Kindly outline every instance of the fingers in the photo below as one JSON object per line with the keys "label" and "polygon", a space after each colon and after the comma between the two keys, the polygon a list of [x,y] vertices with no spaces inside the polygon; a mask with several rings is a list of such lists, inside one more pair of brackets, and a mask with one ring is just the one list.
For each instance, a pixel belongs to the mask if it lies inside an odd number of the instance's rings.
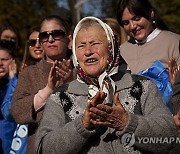
{"label": "fingers", "polygon": [[64,58],[62,62],[58,62],[55,68],[56,68],[57,74],[62,78],[65,80],[69,77],[72,72],[72,69],[70,67],[70,60],[64,60]]}
{"label": "fingers", "polygon": [[115,105],[120,107],[124,110],[125,110],[121,103],[119,99],[119,95],[117,91],[114,95],[113,101]]}
{"label": "fingers", "polygon": [[14,76],[17,72],[17,65],[15,61],[16,60],[11,59],[11,61],[9,65],[9,74],[10,78],[13,78]]}
{"label": "fingers", "polygon": [[169,60],[168,67],[168,71],[170,79],[171,84],[173,85],[175,81],[178,71],[178,67],[176,62],[174,58],[173,58]]}
{"label": "fingers", "polygon": [[69,69],[65,71],[60,68],[56,66],[55,68],[58,75],[62,78],[66,78],[71,74],[72,70]]}
{"label": "fingers", "polygon": [[174,123],[175,121],[176,126],[180,127],[180,120],[176,114],[173,118],[174,118]]}
{"label": "fingers", "polygon": [[91,104],[94,106],[97,106],[98,104],[102,104],[104,100],[107,96],[107,94],[103,92],[99,91],[98,91],[95,96],[92,100]]}

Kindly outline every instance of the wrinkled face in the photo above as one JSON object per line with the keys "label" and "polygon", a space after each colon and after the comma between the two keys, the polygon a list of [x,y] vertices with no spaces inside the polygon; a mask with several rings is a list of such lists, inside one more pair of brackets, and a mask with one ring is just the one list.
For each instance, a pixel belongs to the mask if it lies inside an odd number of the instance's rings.
{"label": "wrinkled face", "polygon": [[3,40],[1,39],[10,40],[16,43],[17,39],[17,38],[16,34],[12,31],[8,29],[6,30],[4,30],[1,35],[1,38],[0,39]]}
{"label": "wrinkled face", "polygon": [[108,41],[104,30],[100,26],[96,25],[97,26],[86,27],[88,28],[83,28],[78,32],[75,43],[76,53],[77,59],[79,63],[79,64],[85,73],[86,72],[89,76],[93,77],[96,77],[102,73],[103,73],[106,68],[107,64],[108,54]]}
{"label": "wrinkled face", "polygon": [[[122,16],[122,21],[124,29],[128,35],[135,39],[139,41],[141,41],[147,38],[148,36],[153,30],[152,22],[143,17],[137,16],[134,14],[130,13],[128,9],[126,7],[125,9]],[[151,14],[153,17],[153,12]]]}
{"label": "wrinkled face", "polygon": [[[46,57],[47,61],[52,62],[56,60],[61,60],[66,58],[66,54],[69,41],[67,35],[65,35],[62,39],[62,37],[59,39],[52,38],[54,37],[51,35],[49,35],[48,40],[42,43],[41,42],[43,51],[44,50]],[[65,33],[65,30],[63,26],[59,24],[56,20],[52,19],[53,20],[45,20],[42,25],[41,28],[41,33],[44,32],[51,32],[55,30],[63,30]]]}
{"label": "wrinkled face", "polygon": [[39,42],[39,37],[38,39],[39,32],[35,31],[34,32],[33,31],[29,37],[28,44],[29,50],[29,54],[35,59],[42,59],[44,55],[44,53],[41,46]]}
{"label": "wrinkled face", "polygon": [[0,78],[1,78],[7,75],[9,71],[9,64],[10,64],[12,60],[12,56],[6,51],[4,50],[0,50]]}

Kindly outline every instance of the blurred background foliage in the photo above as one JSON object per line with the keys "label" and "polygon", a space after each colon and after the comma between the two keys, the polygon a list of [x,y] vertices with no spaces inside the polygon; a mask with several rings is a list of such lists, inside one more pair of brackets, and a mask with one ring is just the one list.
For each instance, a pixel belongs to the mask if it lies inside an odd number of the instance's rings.
{"label": "blurred background foliage", "polygon": [[[26,37],[28,29],[33,26],[38,25],[44,17],[48,16],[53,11],[60,7],[65,7],[71,11],[73,22],[74,27],[79,19],[85,16],[89,15],[99,17],[101,18],[106,17],[116,17],[116,7],[119,0],[0,0],[0,25],[5,23],[9,23],[15,26],[19,31],[21,35],[22,42],[22,46],[21,50],[19,54],[19,58],[21,58],[23,54],[25,41],[26,41]],[[180,32],[180,0],[152,0],[155,6],[166,23],[171,30],[179,34]]]}

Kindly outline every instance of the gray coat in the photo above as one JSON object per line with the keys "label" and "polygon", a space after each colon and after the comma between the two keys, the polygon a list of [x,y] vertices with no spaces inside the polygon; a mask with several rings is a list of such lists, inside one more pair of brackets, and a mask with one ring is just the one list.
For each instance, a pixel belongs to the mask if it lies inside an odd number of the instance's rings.
{"label": "gray coat", "polygon": [[[168,151],[172,144],[141,144],[138,139],[138,137],[168,137],[176,135],[176,128],[172,120],[172,116],[162,101],[161,95],[158,91],[156,86],[148,78],[127,74],[124,75],[120,74],[116,74],[113,78],[117,87],[116,91],[119,91],[119,98],[122,104],[128,113],[129,117],[127,125],[123,131],[118,131],[114,129],[100,126],[92,130],[88,130],[83,127],[82,120],[82,115],[85,109],[87,101],[88,88],[86,84],[77,82],[77,80],[73,81],[68,85],[64,85],[64,90],[58,91],[50,96],[46,105],[42,120],[36,134],[36,150],[44,154],[75,154],[77,153],[82,154],[86,153],[91,154],[115,154],[138,153],[138,152],[145,153],[149,152],[158,153],[164,151]],[[136,141],[132,140],[126,143],[126,136],[134,134]]]}

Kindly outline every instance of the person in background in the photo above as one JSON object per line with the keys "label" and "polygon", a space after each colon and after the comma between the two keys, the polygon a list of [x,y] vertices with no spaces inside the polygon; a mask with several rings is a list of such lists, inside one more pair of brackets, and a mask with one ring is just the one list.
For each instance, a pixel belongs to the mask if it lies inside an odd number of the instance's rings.
{"label": "person in background", "polygon": [[[73,23],[73,19],[72,16],[71,11],[63,7],[58,7],[57,9],[53,10],[50,14],[50,15],[54,15],[57,16],[66,21],[69,27],[69,33],[72,34],[73,32],[74,27]],[[72,46],[70,43],[69,46],[67,53],[67,55],[69,58],[72,54]]]}
{"label": "person in background", "polygon": [[16,57],[19,53],[19,51],[21,47],[21,39],[19,31],[16,29],[18,28],[16,28],[10,24],[5,24],[1,26],[0,29],[0,40],[9,40],[15,43],[15,49],[14,47],[15,53]]}
{"label": "person in background", "polygon": [[25,50],[22,63],[21,66],[21,70],[25,68],[26,66],[33,65],[40,61],[44,56],[44,52],[39,42],[39,34],[40,28],[38,27],[32,27],[29,31],[27,37],[26,45],[25,46]]}
{"label": "person in background", "polygon": [[34,144],[35,140],[35,133],[39,125],[44,109],[45,104],[48,97],[54,90],[70,80],[73,80],[72,69],[70,60],[67,56],[67,52],[68,46],[71,40],[71,33],[69,33],[69,28],[67,23],[62,19],[57,16],[49,16],[43,20],[40,27],[39,40],[40,43],[44,52],[44,58],[39,62],[34,65],[29,66],[20,73],[17,86],[15,91],[13,95],[12,104],[12,108],[11,112],[16,122],[22,124],[28,124],[28,135],[27,154],[34,154],[35,152]]}
{"label": "person in background", "polygon": [[159,17],[156,9],[152,5],[149,0],[119,0],[117,8],[117,19],[119,23],[124,29],[129,37],[129,40],[123,44],[122,44],[120,49],[122,57],[124,58],[130,68],[131,73],[135,74],[148,68],[157,60],[158,60],[163,64],[165,68],[168,68],[168,63],[170,58],[174,58],[178,65],[180,65],[180,35],[177,34],[170,31],[168,28]]}
{"label": "person in background", "polygon": [[[126,40],[127,42],[127,35],[124,30],[119,24],[115,18],[103,18],[102,21],[106,23],[106,24],[110,26],[114,33],[115,37],[117,37],[117,38],[119,45],[119,46],[125,42]],[[121,58],[120,56],[120,64],[119,62],[120,66],[119,68],[121,71],[125,71],[129,70],[129,69],[126,62],[125,61],[120,54]]]}
{"label": "person in background", "polygon": [[[180,71],[178,66],[177,65],[176,61],[174,59],[170,59],[169,62],[168,70],[173,91],[172,96],[170,100],[170,105],[172,112],[173,116],[173,120],[177,127],[177,131],[179,134],[179,138],[180,136],[180,102],[179,104],[180,98]],[[179,150],[180,152],[180,147],[178,143],[177,143],[176,147],[172,149],[169,153],[169,154],[173,154],[178,153]]]}
{"label": "person in background", "polygon": [[5,40],[0,40],[0,110],[0,153],[3,154],[9,154],[13,137],[14,132],[17,124],[14,121],[10,112],[11,107],[12,93],[14,92],[17,82],[17,65],[15,61],[15,55],[14,51],[11,46],[12,40],[10,44],[9,42],[11,41]]}
{"label": "person in background", "polygon": [[[36,152],[46,154],[78,154],[82,153],[105,154],[113,153],[115,154],[142,153],[159,153],[170,149],[171,144],[144,144],[138,143],[138,137],[153,137],[162,138],[176,135],[176,129],[172,120],[172,116],[163,103],[162,98],[155,84],[150,80],[144,77],[127,73],[119,72],[119,46],[111,28],[99,19],[95,17],[85,17],[76,25],[73,35],[73,42],[72,46],[73,56],[73,61],[74,65],[77,69],[77,80],[70,82],[67,89],[57,91],[48,98],[40,125],[36,134]],[[134,134],[134,144],[126,148],[125,137],[128,134]]]}
{"label": "person in background", "polygon": [[172,95],[172,89],[168,72],[168,67],[169,59],[175,58],[177,65],[180,65],[180,56],[179,52],[180,46],[180,35],[177,34],[170,31],[168,28],[160,18],[156,9],[152,5],[149,0],[119,0],[117,8],[117,19],[119,23],[124,29],[129,37],[128,41],[121,45],[120,49],[122,57],[123,57],[130,69],[132,74],[136,74],[143,75],[149,78],[155,82],[162,95],[164,102],[170,111],[170,106],[169,101]]}

